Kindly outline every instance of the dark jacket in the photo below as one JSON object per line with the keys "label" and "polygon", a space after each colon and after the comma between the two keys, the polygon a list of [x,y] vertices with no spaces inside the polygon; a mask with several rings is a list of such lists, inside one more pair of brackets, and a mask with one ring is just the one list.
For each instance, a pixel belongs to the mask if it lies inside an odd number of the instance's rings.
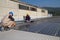
{"label": "dark jacket", "polygon": [[26,18],[26,20],[30,21],[30,19],[31,19],[29,15],[27,15]]}
{"label": "dark jacket", "polygon": [[7,17],[12,21],[14,21],[14,18],[11,16]]}

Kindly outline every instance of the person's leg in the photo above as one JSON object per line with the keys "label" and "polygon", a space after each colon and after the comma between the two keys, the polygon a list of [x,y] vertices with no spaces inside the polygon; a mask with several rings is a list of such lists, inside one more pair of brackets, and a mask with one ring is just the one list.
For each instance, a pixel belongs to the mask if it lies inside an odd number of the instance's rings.
{"label": "person's leg", "polygon": [[16,24],[15,22],[11,21],[10,25],[8,26],[10,29],[14,29],[14,28]]}

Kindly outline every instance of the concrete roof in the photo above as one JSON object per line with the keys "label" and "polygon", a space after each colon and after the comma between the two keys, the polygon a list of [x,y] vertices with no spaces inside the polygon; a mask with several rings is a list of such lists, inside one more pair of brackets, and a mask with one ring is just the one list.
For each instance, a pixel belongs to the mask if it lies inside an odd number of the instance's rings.
{"label": "concrete roof", "polygon": [[46,35],[34,33],[22,31],[15,30],[12,30],[8,31],[0,32],[0,40],[60,40],[60,38],[58,37],[57,37]]}

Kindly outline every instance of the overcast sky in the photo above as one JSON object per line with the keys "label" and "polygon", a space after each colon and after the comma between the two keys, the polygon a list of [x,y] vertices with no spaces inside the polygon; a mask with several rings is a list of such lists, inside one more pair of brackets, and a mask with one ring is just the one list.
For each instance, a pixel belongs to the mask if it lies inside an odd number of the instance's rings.
{"label": "overcast sky", "polygon": [[60,0],[20,0],[20,1],[29,3],[30,4],[35,5],[41,7],[60,7]]}

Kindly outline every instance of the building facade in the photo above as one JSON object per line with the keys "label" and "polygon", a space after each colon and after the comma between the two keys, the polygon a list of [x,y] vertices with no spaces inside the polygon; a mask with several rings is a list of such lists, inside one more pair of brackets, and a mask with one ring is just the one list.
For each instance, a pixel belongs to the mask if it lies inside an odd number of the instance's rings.
{"label": "building facade", "polygon": [[23,20],[23,16],[26,16],[28,13],[32,19],[39,18],[48,17],[48,10],[40,8],[39,8],[36,6],[28,4],[21,2],[20,2],[16,0],[0,0],[0,20],[6,15],[10,14],[8,13],[12,11],[14,14],[14,16],[15,20],[20,21],[18,20]]}

